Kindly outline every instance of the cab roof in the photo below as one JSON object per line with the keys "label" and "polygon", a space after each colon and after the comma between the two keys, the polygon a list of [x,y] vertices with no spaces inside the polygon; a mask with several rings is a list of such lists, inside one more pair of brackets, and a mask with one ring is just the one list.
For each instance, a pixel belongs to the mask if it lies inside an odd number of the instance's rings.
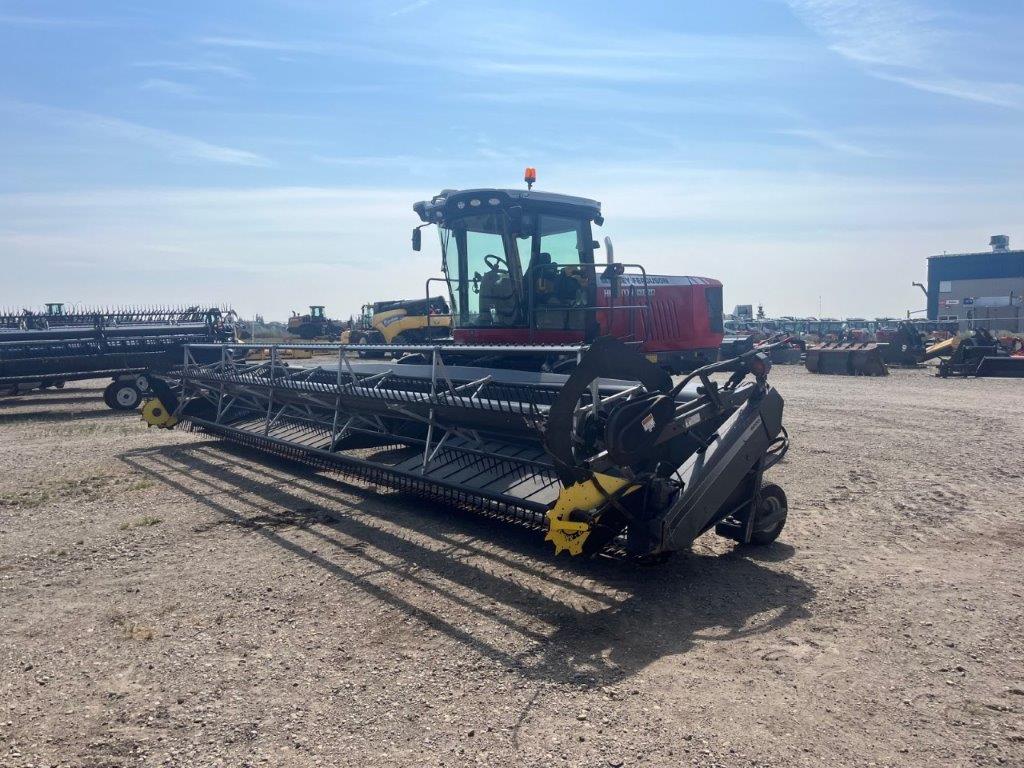
{"label": "cab roof", "polygon": [[413,208],[423,222],[442,224],[446,221],[464,216],[518,205],[528,212],[543,212],[593,220],[599,224],[603,221],[600,202],[586,198],[555,193],[517,189],[480,188],[464,190],[445,189],[428,201],[421,201],[414,204]]}

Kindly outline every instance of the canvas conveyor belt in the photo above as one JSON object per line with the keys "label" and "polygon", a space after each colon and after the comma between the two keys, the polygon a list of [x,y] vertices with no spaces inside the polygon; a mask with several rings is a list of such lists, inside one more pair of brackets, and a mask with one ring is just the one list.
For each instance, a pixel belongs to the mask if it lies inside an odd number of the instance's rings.
{"label": "canvas conveyor belt", "polygon": [[[292,366],[273,356],[268,362],[247,362],[223,346],[221,359],[213,363],[188,362],[178,376],[159,378],[152,384],[156,397],[142,409],[150,425],[200,430],[261,451],[337,471],[372,483],[411,492],[547,530],[557,549],[590,555],[617,539],[635,555],[658,555],[678,548],[718,523],[730,537],[748,541],[757,534],[756,515],[743,515],[761,501],[761,473],[782,454],[781,399],[764,381],[744,383],[747,361],[718,369],[735,373],[721,390],[703,375],[689,386],[675,385],[667,374],[618,342],[603,340],[582,355],[577,371],[570,375],[443,365],[443,355],[434,348],[430,365],[366,362],[348,359],[342,346],[336,363]],[[765,356],[750,357],[766,373]],[[780,513],[777,508],[772,523],[781,531]],[[622,378],[600,375],[621,370]]]}
{"label": "canvas conveyor belt", "polygon": [[[432,497],[492,505],[519,520],[539,524],[560,491],[557,475],[534,425],[544,420],[566,377],[554,374],[498,369],[492,371],[458,366],[444,368],[444,385],[430,398],[432,366],[383,364],[351,361],[342,366],[342,385],[338,385],[338,364],[306,367],[259,364],[232,368],[228,376],[221,376],[219,364],[196,368],[192,372],[192,385],[216,394],[226,406],[219,419],[190,419],[197,428],[249,445],[265,444],[265,448],[326,466],[331,464],[349,469],[363,479],[402,489],[437,488]],[[402,441],[361,449],[361,444],[383,436],[394,427],[398,419]],[[448,433],[425,453],[431,410],[435,427]],[[601,392],[606,395],[628,388],[625,382],[602,382]],[[252,398],[262,395],[273,416],[268,417],[261,399],[256,410]],[[336,413],[342,438],[332,441]]]}

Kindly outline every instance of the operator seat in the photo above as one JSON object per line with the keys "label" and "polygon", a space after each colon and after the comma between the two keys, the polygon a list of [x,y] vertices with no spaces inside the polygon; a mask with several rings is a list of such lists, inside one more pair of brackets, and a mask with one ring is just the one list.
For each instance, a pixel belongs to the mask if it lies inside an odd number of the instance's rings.
{"label": "operator seat", "polygon": [[[577,291],[576,282],[561,272],[549,253],[541,252],[531,259],[527,274],[528,285],[533,286],[533,301],[537,329],[564,330],[571,328],[570,323],[575,319],[570,309],[573,305]],[[567,292],[566,282],[571,284]]]}
{"label": "operator seat", "polygon": [[542,279],[550,279],[554,274],[556,269],[552,264],[552,258],[549,252],[540,252],[531,258],[525,274],[531,279],[537,280]]}
{"label": "operator seat", "polygon": [[552,300],[554,296],[554,282],[557,272],[557,267],[553,265],[550,253],[540,252],[531,256],[530,262],[524,274],[524,280],[527,291],[532,291],[533,313],[535,320],[535,327],[542,329],[561,329],[564,324],[564,312],[558,311],[557,303],[552,307]]}
{"label": "operator seat", "polygon": [[508,272],[495,267],[489,268],[486,273],[480,277],[479,299],[480,313],[479,325],[489,325],[494,319],[498,324],[507,325],[512,323],[515,315],[515,304],[511,281]]}

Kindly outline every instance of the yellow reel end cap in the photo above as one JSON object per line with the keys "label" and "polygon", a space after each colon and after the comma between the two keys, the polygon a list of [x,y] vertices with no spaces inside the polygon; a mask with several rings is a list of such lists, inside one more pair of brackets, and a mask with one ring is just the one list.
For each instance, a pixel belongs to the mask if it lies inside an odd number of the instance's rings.
{"label": "yellow reel end cap", "polygon": [[171,415],[158,398],[151,398],[144,403],[142,410],[142,419],[146,422],[149,427],[155,426],[159,428],[169,429],[176,425],[178,420]]}

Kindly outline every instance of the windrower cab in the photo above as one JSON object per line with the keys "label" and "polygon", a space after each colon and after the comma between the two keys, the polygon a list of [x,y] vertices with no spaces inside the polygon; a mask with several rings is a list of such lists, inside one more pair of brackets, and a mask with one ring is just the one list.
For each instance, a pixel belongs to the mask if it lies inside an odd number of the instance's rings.
{"label": "windrower cab", "polygon": [[649,359],[680,373],[714,360],[723,335],[722,284],[705,277],[652,275],[641,265],[614,261],[610,239],[605,238],[605,262],[596,259],[600,247],[593,230],[604,222],[599,201],[532,189],[537,173],[531,167],[525,175],[528,189],[494,189],[446,190],[413,206],[423,224],[414,231],[413,248],[421,246],[421,227],[434,224],[439,232],[443,271],[452,303],[455,343],[467,345],[559,345],[588,343],[601,336],[610,336],[636,344]]}

